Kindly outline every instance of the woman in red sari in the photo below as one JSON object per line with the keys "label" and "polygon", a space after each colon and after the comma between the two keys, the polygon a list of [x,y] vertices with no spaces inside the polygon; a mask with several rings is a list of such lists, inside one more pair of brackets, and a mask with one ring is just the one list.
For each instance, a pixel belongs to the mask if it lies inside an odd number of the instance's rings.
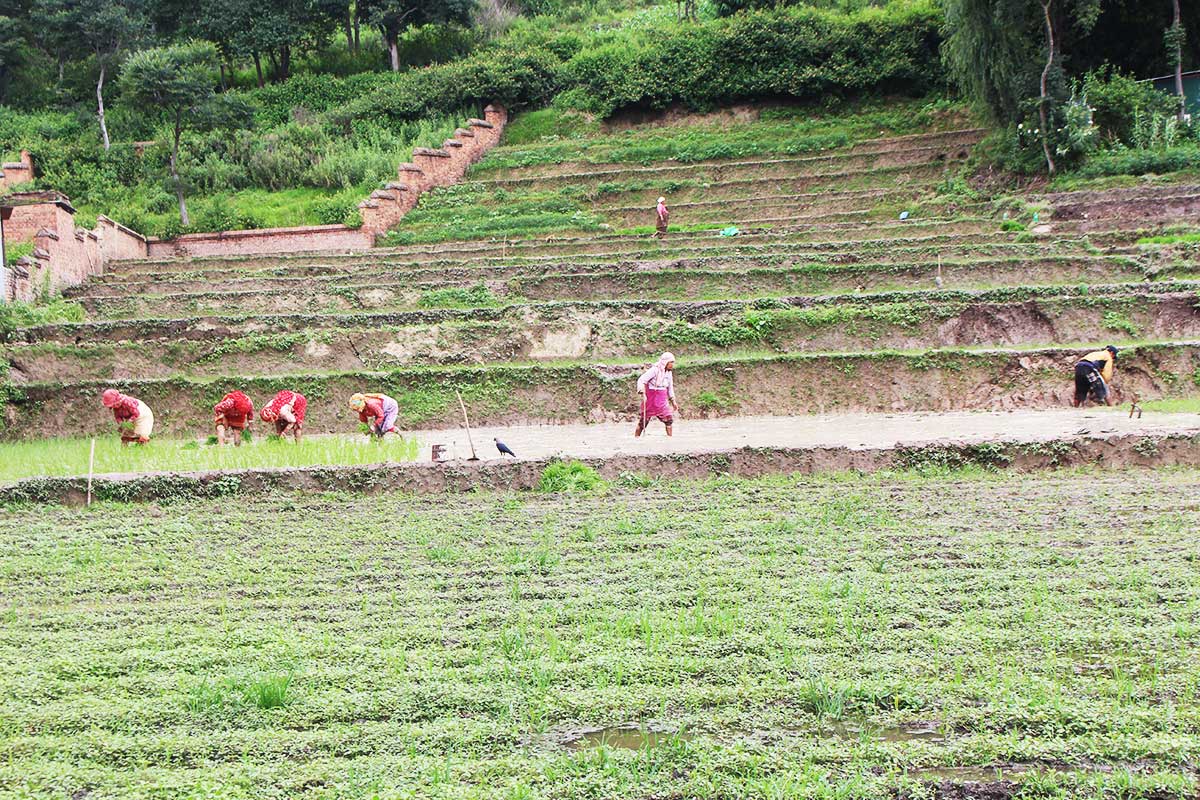
{"label": "woman in red sari", "polygon": [[307,404],[305,396],[297,392],[289,390],[282,390],[260,411],[260,416],[263,421],[274,423],[277,435],[284,436],[290,429],[296,442],[300,443]]}
{"label": "woman in red sari", "polygon": [[247,396],[239,390],[235,390],[226,394],[214,407],[214,422],[218,444],[224,446],[228,435],[236,447],[241,445],[245,429],[251,424],[254,413],[253,404]]}

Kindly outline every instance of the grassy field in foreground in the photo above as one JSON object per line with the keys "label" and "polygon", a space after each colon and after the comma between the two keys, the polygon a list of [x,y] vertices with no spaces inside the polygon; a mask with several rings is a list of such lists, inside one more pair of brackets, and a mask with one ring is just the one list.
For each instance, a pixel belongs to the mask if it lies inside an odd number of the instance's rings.
{"label": "grassy field in foreground", "polygon": [[[1092,473],[835,476],[659,484],[631,475],[604,492],[568,495],[312,496],[151,505],[0,509],[0,681],[0,794],[10,797],[333,798],[879,798],[898,788],[933,797],[926,782],[1008,777],[990,796],[1118,798],[1193,798],[1200,743],[1200,506],[1200,470]],[[627,723],[645,730],[579,738],[587,730]],[[980,783],[950,797],[984,797]]]}
{"label": "grassy field in foreground", "polygon": [[[228,446],[223,448],[190,440],[159,438],[144,446],[123,448],[115,435],[96,438],[95,473],[225,470],[296,467],[332,464],[368,464],[389,461],[408,461],[417,458],[418,442],[390,437],[382,442],[359,438],[325,436],[304,438],[298,445],[289,438],[257,438],[239,447]],[[38,476],[87,475],[90,440],[85,438],[62,438],[19,442],[0,442],[0,482]]]}

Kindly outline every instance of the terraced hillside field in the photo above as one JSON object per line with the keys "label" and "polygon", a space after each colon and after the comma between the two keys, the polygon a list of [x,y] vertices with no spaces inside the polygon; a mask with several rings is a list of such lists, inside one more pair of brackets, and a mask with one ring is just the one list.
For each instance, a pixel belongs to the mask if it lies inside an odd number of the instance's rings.
{"label": "terraced hillside field", "polygon": [[[7,373],[0,471],[0,683],[0,796],[47,798],[631,798],[1195,800],[1200,754],[1196,470],[1200,456],[1200,247],[1193,243],[1200,187],[1172,176],[1070,192],[987,194],[965,181],[964,163],[982,132],[959,113],[914,113],[801,123],[792,137],[773,119],[640,126],[581,139],[496,147],[461,185],[427,196],[385,246],[363,252],[125,262],[71,294],[85,321],[14,330],[2,347]],[[234,452],[204,446],[214,401],[235,387],[261,401],[284,386],[310,397],[308,449],[261,437]],[[635,376],[664,349],[675,351],[681,415],[670,442],[659,427],[634,440]],[[1117,409],[1070,410],[1072,365],[1086,350],[1118,344]],[[98,393],[113,384],[153,407],[159,435],[144,449],[119,450]],[[362,442],[346,398],[364,389],[395,395],[409,439],[393,446]],[[672,205],[672,231],[661,241],[649,233],[659,194]],[[469,462],[456,391],[463,396],[483,463]],[[428,456],[432,443],[448,445],[451,463],[373,464]],[[102,434],[95,487],[84,478],[92,434]],[[89,490],[100,500],[85,511],[32,502],[83,502]],[[496,462],[493,435],[521,457]],[[598,474],[553,460],[584,457]]]}
{"label": "terraced hillside field", "polygon": [[[651,135],[644,129],[605,135],[578,147],[591,160],[565,162],[562,143],[497,148],[462,184],[424,200],[398,235],[441,240],[355,253],[126,262],[71,294],[87,311],[87,321],[17,331],[3,350],[13,388],[5,419],[9,436],[25,438],[97,433],[111,426],[96,398],[112,382],[152,405],[160,435],[201,436],[210,405],[232,387],[261,399],[286,385],[309,395],[312,433],[354,432],[344,398],[364,387],[396,395],[406,427],[455,428],[462,424],[453,389],[461,389],[473,421],[486,426],[631,420],[636,415],[635,372],[666,348],[676,352],[683,418],[820,413],[1032,409],[1064,406],[1070,399],[1070,366],[1082,351],[1111,342],[1122,347],[1117,396],[1187,406],[1200,396],[1200,328],[1196,247],[1136,244],[1147,231],[1187,223],[1200,207],[1200,187],[1163,181],[1134,188],[988,197],[963,188],[962,164],[982,132],[954,113],[930,116],[926,133],[856,140],[828,150],[687,162],[607,162]],[[673,231],[662,241],[641,231],[660,192],[670,197]],[[546,207],[548,196],[573,203],[548,234],[519,210]],[[744,122],[688,135],[740,141],[762,123]],[[478,219],[495,223],[479,234]]]}

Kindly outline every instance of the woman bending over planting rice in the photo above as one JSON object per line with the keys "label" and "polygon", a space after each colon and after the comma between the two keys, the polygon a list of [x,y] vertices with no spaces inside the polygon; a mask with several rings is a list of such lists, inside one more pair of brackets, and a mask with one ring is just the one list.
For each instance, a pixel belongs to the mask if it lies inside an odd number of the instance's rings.
{"label": "woman bending over planting rice", "polygon": [[253,404],[247,396],[239,390],[235,390],[226,394],[214,407],[214,422],[218,445],[225,446],[227,435],[236,447],[241,445],[245,429],[251,424],[254,413]]}
{"label": "woman bending over planting rice", "polygon": [[350,399],[349,404],[350,408],[358,413],[360,422],[368,424],[372,436],[382,438],[388,433],[400,434],[395,425],[398,415],[399,408],[396,400],[384,394],[367,394],[355,393]]}
{"label": "woman bending over planting rice", "polygon": [[121,437],[122,445],[127,446],[131,443],[143,445],[148,442],[153,430],[154,416],[149,407],[139,399],[120,393],[117,389],[109,388],[102,393],[102,404],[112,410]]}
{"label": "woman bending over planting rice", "polygon": [[266,422],[274,423],[277,435],[284,436],[290,429],[296,442],[300,443],[307,404],[305,396],[297,392],[289,390],[281,390],[260,412],[261,419]]}
{"label": "woman bending over planting rice", "polygon": [[642,374],[637,383],[637,390],[639,395],[640,415],[634,437],[640,437],[651,419],[658,418],[664,423],[667,435],[672,437],[674,413],[678,411],[673,384],[673,371],[676,357],[670,352],[664,352],[657,362]]}

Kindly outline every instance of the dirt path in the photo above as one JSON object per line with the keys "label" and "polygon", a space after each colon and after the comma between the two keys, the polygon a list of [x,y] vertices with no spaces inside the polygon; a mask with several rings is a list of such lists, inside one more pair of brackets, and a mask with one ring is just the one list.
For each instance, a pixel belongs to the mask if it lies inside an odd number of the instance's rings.
{"label": "dirt path", "polygon": [[[1147,412],[1142,419],[1129,419],[1127,410],[1093,410],[1053,409],[1004,412],[816,415],[796,417],[742,417],[707,420],[677,419],[674,437],[667,438],[662,425],[655,420],[640,440],[633,437],[633,424],[489,427],[472,429],[476,451],[483,460],[499,457],[492,438],[497,437],[523,458],[537,459],[555,456],[600,458],[620,455],[701,453],[740,447],[805,447],[840,446],[855,449],[924,445],[939,442],[975,443],[1001,439],[1034,442],[1083,436],[1102,437],[1117,434],[1161,434],[1200,431],[1200,414],[1174,414]],[[431,444],[445,444],[447,458],[469,458],[470,450],[465,430],[406,431],[421,443],[421,460],[429,460]]]}

